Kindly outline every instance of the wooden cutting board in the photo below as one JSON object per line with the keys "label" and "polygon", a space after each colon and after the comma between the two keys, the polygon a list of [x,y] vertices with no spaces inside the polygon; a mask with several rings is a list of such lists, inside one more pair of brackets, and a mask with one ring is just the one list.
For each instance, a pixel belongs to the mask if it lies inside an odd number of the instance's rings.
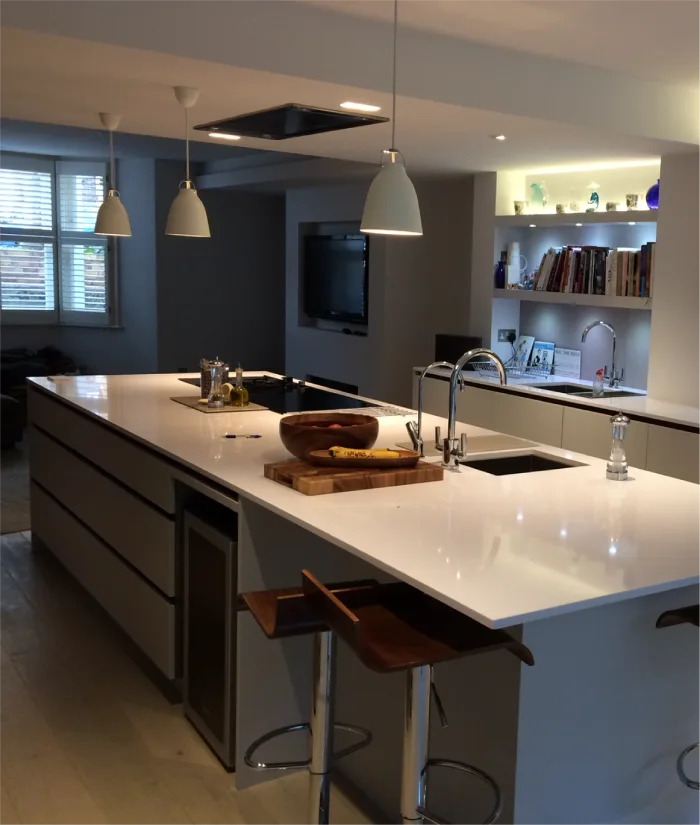
{"label": "wooden cutting board", "polygon": [[265,477],[298,491],[306,495],[317,495],[405,485],[433,481],[440,481],[443,477],[443,469],[438,465],[420,462],[413,468],[376,469],[353,469],[317,466],[312,465],[307,462],[295,460],[264,465]]}

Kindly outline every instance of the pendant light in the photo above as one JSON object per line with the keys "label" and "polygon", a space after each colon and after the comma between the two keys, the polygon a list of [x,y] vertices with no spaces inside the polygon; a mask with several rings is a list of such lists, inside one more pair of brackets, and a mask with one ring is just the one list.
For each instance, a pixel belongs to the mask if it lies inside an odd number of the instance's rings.
{"label": "pendant light", "polygon": [[179,191],[170,208],[165,231],[165,235],[192,237],[210,237],[210,230],[205,208],[198,195],[190,177],[189,158],[189,125],[188,110],[196,103],[199,93],[198,89],[189,87],[177,86],[174,90],[176,98],[185,110],[186,171],[186,179],[180,183]]}
{"label": "pendant light", "polygon": [[119,193],[116,187],[115,166],[113,146],[113,134],[120,124],[121,116],[107,113],[98,113],[103,126],[109,131],[110,161],[109,184],[107,195],[98,212],[94,232],[95,234],[119,237],[131,237],[131,230],[128,215],[120,199]]}
{"label": "pendant light", "polygon": [[423,234],[419,204],[415,189],[406,172],[403,156],[395,147],[396,99],[396,69],[398,18],[398,0],[394,0],[393,63],[392,102],[392,135],[391,148],[383,152],[381,169],[372,182],[365,201],[361,227],[362,233],[375,234],[419,236]]}

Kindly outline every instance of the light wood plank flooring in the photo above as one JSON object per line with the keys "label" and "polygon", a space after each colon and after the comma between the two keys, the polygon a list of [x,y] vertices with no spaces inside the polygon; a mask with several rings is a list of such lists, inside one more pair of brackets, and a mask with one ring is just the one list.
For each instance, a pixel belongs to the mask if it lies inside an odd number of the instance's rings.
{"label": "light wood plank flooring", "polygon": [[[0,822],[5,823],[304,823],[307,775],[296,774],[238,793],[233,775],[224,771],[183,716],[181,705],[170,705],[126,653],[120,636],[49,553],[32,551],[28,532],[3,535],[0,541],[1,605],[1,717]],[[331,813],[336,823],[368,823],[367,819],[335,788]]]}

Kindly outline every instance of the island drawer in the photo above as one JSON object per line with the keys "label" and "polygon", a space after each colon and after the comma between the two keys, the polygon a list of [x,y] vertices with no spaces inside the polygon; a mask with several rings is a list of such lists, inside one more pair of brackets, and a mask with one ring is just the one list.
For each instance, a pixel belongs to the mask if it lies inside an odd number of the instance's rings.
{"label": "island drawer", "polygon": [[169,514],[175,514],[174,488],[171,469],[168,463],[144,448],[84,414],[71,409],[66,403],[48,398],[42,391],[29,389],[29,412],[30,422],[43,429],[147,499]]}
{"label": "island drawer", "polygon": [[106,543],[129,562],[166,595],[175,597],[175,523],[150,505],[34,427],[30,427],[30,460],[31,476]]}
{"label": "island drawer", "polygon": [[32,533],[39,538],[124,630],[168,679],[175,679],[175,642],[176,636],[175,607],[122,562],[113,552],[36,484],[31,483]]}

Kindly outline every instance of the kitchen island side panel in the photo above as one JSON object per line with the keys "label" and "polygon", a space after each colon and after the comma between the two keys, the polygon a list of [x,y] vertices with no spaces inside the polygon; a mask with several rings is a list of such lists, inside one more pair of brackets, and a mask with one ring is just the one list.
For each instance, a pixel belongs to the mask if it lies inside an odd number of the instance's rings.
{"label": "kitchen island side panel", "polygon": [[[688,624],[657,630],[654,622],[663,611],[698,603],[698,587],[692,586],[531,623],[524,626],[523,641],[534,651],[536,666],[523,671],[521,683],[515,810],[515,823],[698,823],[698,794],[683,786],[676,775],[675,759],[686,746],[698,741],[698,628]],[[688,772],[696,771],[697,759],[688,759]]]}

